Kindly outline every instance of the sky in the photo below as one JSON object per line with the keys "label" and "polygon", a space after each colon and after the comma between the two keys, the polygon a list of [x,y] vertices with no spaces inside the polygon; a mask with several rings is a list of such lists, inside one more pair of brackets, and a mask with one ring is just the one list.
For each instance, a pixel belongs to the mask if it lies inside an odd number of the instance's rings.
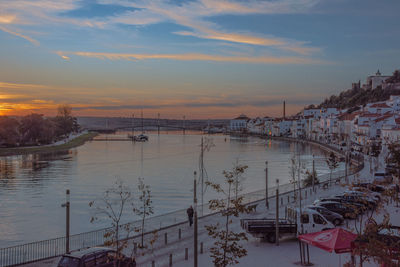
{"label": "sky", "polygon": [[400,67],[400,23],[398,19],[400,1],[396,0],[194,0],[30,0],[0,0],[0,115],[21,115],[37,113],[53,116],[60,104],[71,104],[75,116],[131,116],[143,110],[144,117],[180,118],[184,116],[188,119],[231,118],[243,113],[251,117],[282,115],[282,101],[286,101],[286,114],[298,113],[305,105],[319,103],[329,96],[351,87],[351,82],[362,81],[379,70],[387,76]]}

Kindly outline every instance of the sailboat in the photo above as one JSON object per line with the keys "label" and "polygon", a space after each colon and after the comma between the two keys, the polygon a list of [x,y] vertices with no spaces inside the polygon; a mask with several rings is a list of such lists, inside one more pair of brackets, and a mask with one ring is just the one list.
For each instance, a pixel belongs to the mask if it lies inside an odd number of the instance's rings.
{"label": "sailboat", "polygon": [[143,111],[141,112],[142,122],[142,133],[138,135],[134,136],[133,134],[128,136],[130,137],[128,138],[130,138],[134,141],[139,142],[144,142],[148,141],[148,136],[144,134],[144,126],[143,115]]}

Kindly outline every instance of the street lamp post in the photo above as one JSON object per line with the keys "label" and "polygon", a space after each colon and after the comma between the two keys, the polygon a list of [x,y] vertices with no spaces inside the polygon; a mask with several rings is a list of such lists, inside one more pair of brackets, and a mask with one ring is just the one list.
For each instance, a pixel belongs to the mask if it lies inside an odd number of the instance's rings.
{"label": "street lamp post", "polygon": [[316,177],[314,176],[316,176],[315,165],[315,156],[313,153],[312,158],[313,156],[312,167],[312,190],[314,194],[315,192],[315,181]]}
{"label": "street lamp post", "polygon": [[67,255],[70,251],[69,244],[70,246],[70,191],[68,188],[66,191],[66,202],[60,206],[66,208],[66,245],[65,243],[66,251]]}
{"label": "street lamp post", "polygon": [[197,191],[196,187],[197,183],[196,178],[196,170],[194,173],[194,200],[193,198],[194,204],[194,267],[197,267],[198,265],[198,227],[197,208]]}
{"label": "street lamp post", "polygon": [[266,190],[265,192],[266,198],[266,203],[265,201],[267,209],[269,209],[268,191],[268,161],[266,161],[265,164],[266,164],[265,173]]}
{"label": "street lamp post", "polygon": [[276,245],[279,246],[279,179],[276,179],[276,185],[277,183],[276,192],[276,223],[275,221],[276,227],[275,226],[276,234]]}

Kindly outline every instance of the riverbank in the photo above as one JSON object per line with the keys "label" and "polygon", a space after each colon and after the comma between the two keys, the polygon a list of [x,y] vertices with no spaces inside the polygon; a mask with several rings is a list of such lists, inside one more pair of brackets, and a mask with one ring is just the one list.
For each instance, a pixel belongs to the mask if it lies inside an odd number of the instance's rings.
{"label": "riverbank", "polygon": [[32,147],[27,147],[5,148],[0,148],[0,157],[9,156],[22,155],[36,153],[48,153],[66,150],[83,145],[86,142],[92,139],[99,134],[94,132],[88,132],[90,133],[85,133],[78,136],[64,143],[64,141],[58,142],[54,144],[42,146]]}
{"label": "riverbank", "polygon": [[[171,259],[174,266],[183,267],[192,265],[194,256],[193,249],[193,226],[190,227],[186,221],[165,227],[146,233],[145,238],[145,243],[154,242],[151,247],[143,249],[135,248],[134,243],[140,241],[140,235],[136,235],[129,240],[128,245],[123,252],[127,255],[135,254],[138,266],[170,266]],[[299,265],[299,252],[298,243],[296,238],[283,238],[280,242],[280,246],[261,241],[258,239],[248,235],[249,240],[242,244],[247,250],[248,256],[242,258],[236,266],[294,266]],[[214,240],[210,238],[205,228],[206,225],[210,225],[218,223],[224,224],[224,218],[218,213],[214,213],[209,215],[199,217],[198,226],[198,266],[214,266],[209,250],[213,245]],[[233,218],[231,229],[236,232],[243,231],[240,225],[240,218],[275,218],[275,208],[269,210],[265,206],[265,198],[252,203],[257,205],[257,209],[250,214],[244,214],[237,218]],[[303,205],[311,205],[317,198],[330,196],[345,190],[341,184],[333,184],[332,186],[325,189],[320,185],[316,186],[316,192],[314,193],[308,188],[303,191]],[[329,266],[333,267],[338,266],[339,257],[335,254],[329,254],[322,250],[310,246],[311,259],[314,266]],[[286,205],[296,206],[300,204],[293,199],[293,192],[288,192],[280,195],[281,201],[279,208],[280,217],[284,217]],[[61,257],[55,257],[53,258],[34,263],[26,264],[21,266],[28,267],[55,267]],[[367,166],[362,172],[362,176],[371,179]],[[269,199],[271,208],[276,206],[275,197],[271,196]],[[349,260],[349,255],[345,255],[341,260],[345,262]],[[356,178],[353,174],[349,180],[353,182]],[[349,221],[350,229],[355,221]],[[398,221],[399,215],[393,218]],[[187,261],[185,258],[187,248]],[[346,229],[345,225],[341,226]]]}
{"label": "riverbank", "polygon": [[[159,236],[164,238],[160,238],[155,246],[157,249],[157,256],[162,258],[162,254],[167,258],[172,248],[170,246],[171,243],[182,244],[181,241],[188,240],[192,237],[190,229],[187,225],[187,221],[186,209],[182,210],[178,210],[171,213],[153,217],[146,220],[146,232],[145,237],[148,241],[153,235],[153,230],[156,230]],[[84,240],[84,247],[98,245],[102,242],[98,238],[104,235],[103,229],[99,229],[98,231],[93,231],[89,233],[83,233],[74,237],[79,240]],[[245,201],[247,203],[255,204],[260,203],[265,203],[265,189],[261,189],[244,195]],[[293,186],[289,184],[280,184],[280,193],[283,198],[283,203],[292,202],[294,198],[292,192]],[[143,250],[137,258],[139,265],[146,265],[151,263],[152,253],[151,251]],[[206,224],[218,217],[216,214],[210,214],[207,216],[201,216],[198,222],[202,221]],[[345,175],[344,171],[338,171],[338,173],[333,173],[332,179],[336,181],[339,178]],[[275,190],[275,189],[272,185],[269,189],[269,198],[272,202]],[[329,178],[329,174],[320,176],[321,181],[327,181]],[[168,245],[165,244],[165,234],[167,233],[168,237]],[[47,241],[42,241],[36,242],[39,246],[47,242]],[[256,151],[253,147],[251,151],[252,156]],[[137,240],[139,236],[134,236],[131,240]],[[50,251],[54,251],[54,245],[51,245]],[[204,230],[203,233],[204,239],[206,239],[206,233]],[[182,240],[180,239],[178,234],[181,230],[181,234]],[[321,185],[318,185],[319,188],[325,192]],[[59,255],[64,252],[60,250],[59,254],[57,253],[54,255]],[[227,143],[221,139],[221,140],[222,145]],[[73,249],[75,250],[79,248],[74,245]],[[130,225],[136,226],[136,221]],[[290,140],[281,140],[285,143]],[[73,242],[79,246],[79,242]],[[265,151],[264,145],[261,150]],[[270,171],[270,176],[275,176],[271,173]],[[51,261],[57,261],[55,258]],[[259,205],[258,209],[263,205]],[[181,249],[178,253],[182,253]],[[39,266],[46,266],[44,265],[36,265]],[[264,186],[256,188],[259,189]]]}

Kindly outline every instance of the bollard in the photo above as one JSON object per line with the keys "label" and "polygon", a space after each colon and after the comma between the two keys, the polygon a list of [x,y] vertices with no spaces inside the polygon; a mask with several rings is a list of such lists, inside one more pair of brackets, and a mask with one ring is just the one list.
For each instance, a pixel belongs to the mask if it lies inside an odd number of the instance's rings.
{"label": "bollard", "polygon": [[136,256],[137,252],[137,244],[138,243],[134,242],[134,253]]}
{"label": "bollard", "polygon": [[185,248],[185,260],[188,260],[188,248]]}
{"label": "bollard", "polygon": [[172,254],[170,254],[169,257],[169,267],[172,267]]}
{"label": "bollard", "polygon": [[152,260],[152,267],[155,267],[155,262],[156,261]]}
{"label": "bollard", "polygon": [[181,239],[181,228],[179,228],[178,237],[180,241]]}
{"label": "bollard", "polygon": [[201,242],[200,245],[200,254],[203,254],[203,242]]}
{"label": "bollard", "polygon": [[165,245],[167,245],[168,241],[167,243],[168,240],[167,239],[167,233],[165,233],[164,236],[165,241]]}

